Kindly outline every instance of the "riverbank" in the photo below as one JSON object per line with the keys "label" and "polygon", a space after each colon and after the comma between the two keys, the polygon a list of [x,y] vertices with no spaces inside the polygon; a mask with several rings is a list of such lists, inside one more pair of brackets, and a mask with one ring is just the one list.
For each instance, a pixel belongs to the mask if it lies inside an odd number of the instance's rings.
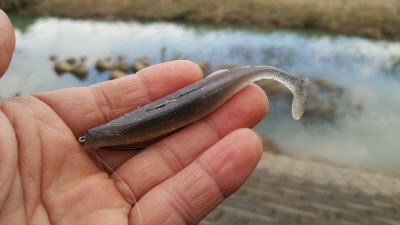
{"label": "riverbank", "polygon": [[207,0],[180,1],[168,0],[159,1],[153,0],[84,0],[80,1],[60,0],[40,0],[24,10],[27,14],[39,16],[53,16],[73,18],[91,18],[113,20],[130,20],[134,19],[147,20],[159,20],[201,22],[205,23],[256,26],[268,29],[275,28],[298,28],[317,29],[334,33],[396,40],[400,40],[400,2],[396,0],[344,0],[340,1],[318,0],[251,0],[247,1]]}
{"label": "riverbank", "polygon": [[269,224],[278,225],[311,224],[344,224],[359,225],[368,224],[391,225],[399,224],[400,212],[400,178],[369,172],[365,172],[306,160],[302,160],[280,155],[264,154],[263,158],[255,172],[241,189],[217,208],[199,224],[201,225],[244,224]]}

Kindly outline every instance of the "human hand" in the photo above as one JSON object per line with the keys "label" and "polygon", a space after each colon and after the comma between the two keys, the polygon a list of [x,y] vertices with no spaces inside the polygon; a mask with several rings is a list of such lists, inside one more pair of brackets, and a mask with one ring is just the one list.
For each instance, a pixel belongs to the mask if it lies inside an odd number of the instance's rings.
{"label": "human hand", "polygon": [[[138,205],[131,205],[132,200],[129,194],[115,174],[109,175],[101,169],[91,157],[88,151],[78,143],[77,138],[87,129],[103,123],[185,86],[202,78],[201,71],[194,63],[186,61],[175,61],[150,67],[139,72],[135,75],[82,88],[71,88],[25,97],[21,97],[0,101],[0,224],[110,224],[142,224],[146,225],[159,224],[196,224],[208,213],[226,198],[239,188],[254,169],[261,155],[261,142],[257,135],[249,129],[239,129],[243,127],[251,127],[264,117],[267,109],[267,100],[263,91],[255,85],[251,85],[238,93],[221,107],[205,118],[169,136],[140,152],[130,151],[97,151],[101,156],[127,184],[138,201]],[[140,206],[141,221],[136,207]]]}
{"label": "human hand", "polygon": [[12,25],[7,16],[0,8],[0,79],[8,67],[9,64],[11,60],[11,57],[13,53],[15,45],[15,36]]}

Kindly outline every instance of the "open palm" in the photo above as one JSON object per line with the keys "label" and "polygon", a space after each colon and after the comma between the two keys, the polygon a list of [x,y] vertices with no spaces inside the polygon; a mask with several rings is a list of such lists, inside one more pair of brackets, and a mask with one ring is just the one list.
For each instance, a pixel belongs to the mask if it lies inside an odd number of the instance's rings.
{"label": "open palm", "polygon": [[[253,170],[261,155],[261,146],[259,138],[252,130],[238,128],[254,126],[265,114],[267,109],[267,101],[263,91],[253,85],[242,90],[216,111],[205,118],[154,144],[141,152],[131,151],[96,151],[111,166],[127,185],[126,187],[113,173],[110,177],[91,156],[89,150],[81,146],[76,139],[87,129],[103,123],[185,86],[201,78],[201,70],[193,63],[186,61],[176,61],[149,67],[135,75],[83,88],[72,88],[26,97],[15,98],[0,102],[0,224],[106,224],[110,225],[133,224],[196,224],[225,198],[238,189]],[[129,189],[138,200],[138,204],[133,204]]]}

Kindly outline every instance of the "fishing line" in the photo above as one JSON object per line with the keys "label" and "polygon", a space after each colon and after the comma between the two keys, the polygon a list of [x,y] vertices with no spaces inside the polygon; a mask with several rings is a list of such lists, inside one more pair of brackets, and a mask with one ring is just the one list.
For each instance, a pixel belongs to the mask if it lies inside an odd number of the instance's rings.
{"label": "fishing line", "polygon": [[126,188],[127,189],[130,196],[133,200],[134,206],[136,206],[139,219],[139,225],[143,225],[142,216],[140,208],[138,202],[129,186],[127,184],[119,175],[119,174],[115,172],[115,170],[111,168],[111,166],[106,163],[100,156],[97,152],[96,149],[92,148],[88,147],[90,148],[87,148],[104,167],[111,172],[109,176],[114,175],[121,184],[123,184],[124,188]]}

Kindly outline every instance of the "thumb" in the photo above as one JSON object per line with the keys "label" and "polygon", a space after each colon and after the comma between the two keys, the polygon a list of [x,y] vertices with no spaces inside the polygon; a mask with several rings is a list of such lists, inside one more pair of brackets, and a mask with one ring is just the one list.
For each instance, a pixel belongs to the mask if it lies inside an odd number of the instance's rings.
{"label": "thumb", "polygon": [[10,63],[15,46],[15,35],[12,24],[6,14],[0,9],[0,79],[7,69]]}

